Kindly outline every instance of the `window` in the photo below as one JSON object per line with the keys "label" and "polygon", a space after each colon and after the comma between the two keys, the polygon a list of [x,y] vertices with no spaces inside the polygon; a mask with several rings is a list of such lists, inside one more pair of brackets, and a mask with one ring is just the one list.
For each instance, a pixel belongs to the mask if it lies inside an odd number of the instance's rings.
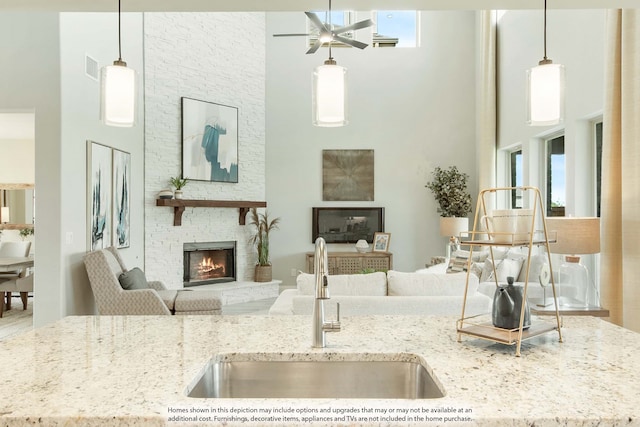
{"label": "window", "polygon": [[602,166],[602,159],[603,137],[602,131],[603,131],[603,122],[597,122],[594,126],[595,141],[596,175],[596,216],[599,217],[601,216],[601,196],[602,192],[601,188]]}
{"label": "window", "polygon": [[564,135],[560,135],[546,141],[546,194],[547,216],[565,216],[566,194],[566,179],[565,160]]}
{"label": "window", "polygon": [[382,10],[374,12],[373,19],[376,24],[374,29],[373,42],[373,47],[417,47],[417,28],[418,16],[417,11],[397,10]]}
{"label": "window", "polygon": [[[523,160],[522,149],[519,149],[510,153],[510,187],[518,187],[523,185]],[[522,193],[512,189],[511,200],[511,209],[523,208]]]}

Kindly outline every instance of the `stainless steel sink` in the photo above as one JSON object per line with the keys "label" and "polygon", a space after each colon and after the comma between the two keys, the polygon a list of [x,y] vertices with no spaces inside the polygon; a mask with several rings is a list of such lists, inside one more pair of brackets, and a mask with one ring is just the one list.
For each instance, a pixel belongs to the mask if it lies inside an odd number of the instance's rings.
{"label": "stainless steel sink", "polygon": [[439,398],[444,396],[444,392],[424,366],[416,361],[391,361],[385,360],[375,361],[336,361],[330,360],[308,361],[221,361],[211,360],[186,390],[187,396],[197,398],[324,398],[421,399]]}

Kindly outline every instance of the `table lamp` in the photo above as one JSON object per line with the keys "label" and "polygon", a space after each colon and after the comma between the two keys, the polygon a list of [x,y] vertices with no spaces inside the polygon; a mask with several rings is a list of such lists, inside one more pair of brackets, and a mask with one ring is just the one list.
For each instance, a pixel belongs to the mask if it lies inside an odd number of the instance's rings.
{"label": "table lamp", "polygon": [[[557,242],[549,244],[551,253],[564,254],[564,261],[559,269],[558,274],[562,300],[558,302],[566,307],[584,308],[589,306],[589,294],[590,282],[588,270],[580,261],[580,254],[594,254],[600,252],[600,222],[598,217],[548,217],[546,221],[548,231],[557,231]],[[568,289],[562,286],[571,285],[576,289],[572,299],[567,294]],[[593,305],[600,305],[598,301]]]}
{"label": "table lamp", "polygon": [[9,207],[4,206],[6,207],[0,207],[0,222],[2,223],[6,223],[10,222],[10,220]]}
{"label": "table lamp", "polygon": [[440,232],[441,236],[449,237],[449,242],[447,245],[446,257],[450,258],[452,254],[452,248],[454,252],[460,248],[458,237],[462,232],[468,231],[468,217],[440,217]]}

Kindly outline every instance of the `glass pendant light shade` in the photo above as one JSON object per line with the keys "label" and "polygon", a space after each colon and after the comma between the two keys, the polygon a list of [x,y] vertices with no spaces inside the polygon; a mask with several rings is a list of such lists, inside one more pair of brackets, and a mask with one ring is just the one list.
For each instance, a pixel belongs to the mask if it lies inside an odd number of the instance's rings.
{"label": "glass pendant light shade", "polygon": [[336,127],[348,124],[347,111],[347,69],[337,65],[335,61],[330,58],[323,65],[319,66],[314,70],[313,79],[313,125],[323,127]]}
{"label": "glass pendant light shade", "polygon": [[121,127],[130,127],[134,125],[136,121],[136,71],[126,67],[126,63],[122,61],[115,61],[113,65],[106,66],[101,69],[101,120],[107,125]]}
{"label": "glass pendant light shade", "polygon": [[539,65],[527,71],[527,124],[534,126],[545,126],[558,124],[564,121],[564,95],[565,75],[564,66],[559,64],[554,64],[549,60],[543,60]]}

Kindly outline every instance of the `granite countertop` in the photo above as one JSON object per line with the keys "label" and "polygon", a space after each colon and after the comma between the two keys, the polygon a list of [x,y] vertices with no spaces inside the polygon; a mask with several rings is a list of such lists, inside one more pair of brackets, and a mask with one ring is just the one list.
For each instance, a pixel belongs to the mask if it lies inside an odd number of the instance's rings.
{"label": "granite countertop", "polygon": [[[40,423],[47,426],[260,425],[420,425],[601,426],[640,425],[640,335],[592,317],[565,317],[561,344],[556,331],[522,342],[522,357],[515,357],[515,347],[462,336],[462,342],[457,342],[455,317],[381,316],[342,318],[342,332],[327,334],[328,348],[311,349],[311,316],[161,316],[83,317],[77,315],[0,343],[0,365],[3,373],[0,388],[0,423],[9,427]],[[185,397],[184,390],[212,357],[300,359],[352,358],[354,353],[367,353],[394,360],[404,353],[419,355],[431,369],[446,392],[446,397],[426,400],[323,399],[196,399]],[[202,417],[200,422],[188,423],[185,417]],[[428,419],[442,418],[439,423],[428,423]]]}

